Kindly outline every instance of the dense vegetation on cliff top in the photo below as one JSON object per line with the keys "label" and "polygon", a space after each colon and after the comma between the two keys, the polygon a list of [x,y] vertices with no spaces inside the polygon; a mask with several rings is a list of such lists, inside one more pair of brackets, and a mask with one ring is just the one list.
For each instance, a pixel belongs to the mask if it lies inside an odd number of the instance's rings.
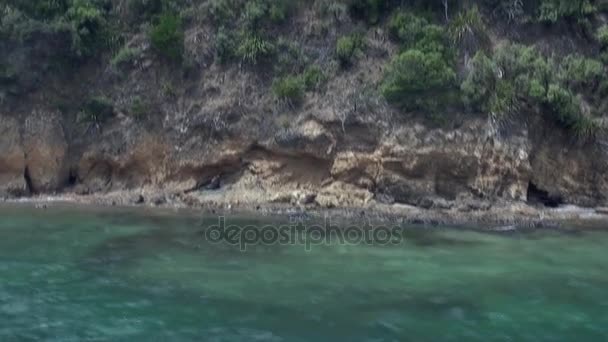
{"label": "dense vegetation on cliff top", "polygon": [[[188,30],[199,22],[211,23],[215,63],[223,65],[239,65],[243,71],[269,75],[268,91],[272,91],[278,102],[296,109],[309,92],[322,91],[323,83],[340,73],[348,73],[366,53],[369,33],[385,33],[395,47],[380,83],[369,86],[391,105],[402,112],[416,112],[437,122],[449,121],[451,113],[487,114],[499,118],[509,118],[524,112],[539,113],[558,126],[578,137],[593,137],[604,129],[602,117],[607,107],[608,83],[606,68],[608,61],[608,2],[597,0],[322,0],[311,1],[277,0],[0,0],[0,39],[5,49],[27,45],[41,39],[57,42],[46,47],[44,58],[52,74],[71,74],[88,63],[99,63],[118,70],[138,57],[143,48],[129,44],[132,37],[143,34],[159,60],[168,68],[181,72],[197,64],[197,57],[185,50],[184,40]],[[315,63],[318,58],[301,44],[285,38],[283,33],[294,29],[293,20],[304,11],[311,14],[305,18],[319,27],[316,31],[321,37],[342,24],[339,37],[325,40],[325,44],[333,44],[333,68],[321,68]],[[0,104],[34,90],[23,85],[29,71],[20,69],[19,57],[4,51],[0,57]],[[100,124],[112,115],[114,104],[102,94],[97,94],[79,104],[81,118]],[[528,31],[551,35],[567,35],[578,43],[568,48],[542,46],[533,39],[521,39]],[[146,102],[136,98],[128,110],[145,121]],[[167,85],[166,93],[172,93],[172,85]]]}

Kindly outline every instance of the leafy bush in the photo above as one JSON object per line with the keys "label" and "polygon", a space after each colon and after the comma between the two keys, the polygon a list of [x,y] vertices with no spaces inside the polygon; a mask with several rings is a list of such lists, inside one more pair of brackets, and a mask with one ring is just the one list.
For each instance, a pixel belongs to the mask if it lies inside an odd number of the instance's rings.
{"label": "leafy bush", "polygon": [[555,77],[555,70],[557,69],[552,60],[546,58],[534,47],[515,44],[507,44],[499,47],[495,54],[494,58],[498,67],[503,71],[503,79],[513,83],[518,92],[518,95],[525,98],[533,94],[537,94],[539,85],[546,87]]}
{"label": "leafy bush", "polygon": [[430,24],[426,19],[417,16],[409,12],[398,12],[392,16],[388,24],[388,29],[393,39],[401,44],[406,48],[410,48],[423,37],[425,28]]}
{"label": "leafy bush", "polygon": [[133,101],[131,106],[130,113],[134,118],[138,120],[144,120],[149,111],[149,106],[139,97],[135,97]]}
{"label": "leafy bush", "polygon": [[500,80],[496,84],[495,91],[489,99],[487,109],[493,115],[498,117],[510,115],[516,113],[520,110],[522,105],[517,95],[517,90],[512,82]]}
{"label": "leafy bush", "polygon": [[286,19],[289,9],[289,7],[292,2],[288,0],[248,0],[245,5],[243,16],[245,23],[250,29],[256,30],[263,24],[267,22],[279,23]]}
{"label": "leafy bush", "polygon": [[524,0],[482,0],[492,9],[494,13],[511,21],[523,22],[528,21],[536,21],[551,24],[556,23],[562,20],[568,20],[575,23],[584,23],[588,16],[598,11],[598,7],[602,2],[594,0],[536,0],[532,1]]}
{"label": "leafy bush", "polygon": [[495,93],[496,89],[496,85],[499,80],[497,74],[497,67],[493,61],[480,51],[474,57],[470,62],[469,71],[461,85],[461,90],[463,98],[463,102],[470,107],[481,110],[489,110],[488,105]]}
{"label": "leafy bush", "polygon": [[295,73],[304,69],[309,62],[308,57],[297,42],[283,38],[279,38],[276,44],[276,48],[277,56],[276,61],[274,64],[274,71],[279,74]]}
{"label": "leafy bush", "polygon": [[62,35],[60,37],[71,36],[71,50],[67,51],[52,51],[58,56],[72,58],[77,58],[94,56],[100,49],[107,48],[110,41],[108,24],[107,19],[110,8],[105,0],[10,0],[0,4],[0,35],[8,38],[24,40],[34,33],[41,32]]}
{"label": "leafy bush", "polygon": [[602,49],[608,48],[608,25],[603,25],[597,30],[596,37]]}
{"label": "leafy bush", "polygon": [[551,108],[551,112],[555,114],[557,122],[564,127],[570,129],[578,138],[593,138],[600,129],[600,125],[580,112],[580,100],[575,97],[571,92],[555,84],[551,84],[548,89],[546,103]]}
{"label": "leafy bush", "polygon": [[110,63],[114,67],[131,62],[136,58],[142,53],[141,49],[137,48],[133,48],[126,46],[118,51],[111,60]]}
{"label": "leafy bush", "polygon": [[442,99],[448,100],[445,96],[449,95],[450,91],[454,84],[455,78],[455,72],[445,61],[443,57],[437,53],[427,53],[417,50],[408,50],[395,58],[390,64],[386,73],[385,78],[381,86],[381,92],[388,101],[406,110],[418,110],[433,111],[436,109],[438,101]]}
{"label": "leafy bush", "polygon": [[573,88],[581,90],[586,87],[593,89],[598,85],[601,78],[604,74],[604,69],[602,63],[596,60],[585,58],[579,55],[569,55],[563,59],[560,66],[559,75],[563,83],[568,85]]}
{"label": "leafy bush", "polygon": [[608,25],[603,25],[603,26],[599,28],[596,34],[596,37],[600,45],[601,53],[600,57],[604,64],[608,64]]}
{"label": "leafy bush", "polygon": [[153,27],[150,33],[150,38],[153,46],[158,53],[167,58],[174,61],[181,61],[184,47],[184,34],[181,25],[181,19],[175,15],[169,14],[163,14]]}
{"label": "leafy bush", "polygon": [[311,91],[319,88],[322,84],[326,82],[327,78],[320,67],[315,65],[316,66],[311,66],[306,69],[303,74],[302,77],[307,91]]}
{"label": "leafy bush", "polygon": [[214,22],[218,30],[216,36],[216,55],[219,62],[225,62],[234,57],[240,58],[243,63],[255,64],[274,55],[278,49],[276,42],[272,37],[270,30],[276,24],[284,22],[289,16],[298,1],[284,0],[209,0],[205,6],[210,17]]}
{"label": "leafy bush", "polygon": [[238,8],[238,4],[235,3],[235,0],[210,0],[208,3],[208,12],[212,20],[217,24],[221,25],[225,25],[236,18],[237,13],[235,11],[236,8]]}
{"label": "leafy bush", "polygon": [[286,76],[286,77],[275,79],[272,86],[272,90],[274,94],[277,98],[281,100],[285,100],[295,105],[299,104],[303,99],[306,87],[305,81],[302,77],[296,76]]}
{"label": "leafy bush", "polygon": [[245,20],[246,25],[251,29],[255,30],[266,16],[268,11],[268,4],[266,1],[256,0],[245,2],[245,6],[243,16]]}
{"label": "leafy bush", "polygon": [[352,35],[340,37],[337,41],[336,46],[336,54],[342,66],[346,66],[350,65],[357,54],[360,53],[363,45],[363,40],[361,36],[357,34]]}
{"label": "leafy bush", "polygon": [[553,60],[545,58],[536,48],[515,44],[506,44],[499,47],[496,52],[494,58],[494,62],[501,73],[501,77],[497,84],[497,90],[489,99],[489,107],[492,112],[496,114],[508,114],[520,109],[523,105],[534,106],[538,106],[545,100],[547,92],[547,85],[555,81],[555,71],[557,68]]}
{"label": "leafy bush", "polygon": [[223,28],[220,28],[217,33],[215,39],[216,59],[221,63],[225,63],[233,57],[234,53],[234,42],[235,38],[231,33]]}
{"label": "leafy bush", "polygon": [[594,4],[596,2],[592,0],[541,0],[538,12],[538,18],[541,22],[554,23],[564,18],[571,18],[580,20],[590,14],[595,13],[597,9]]}
{"label": "leafy bush", "polygon": [[270,56],[274,54],[275,50],[275,47],[273,43],[258,36],[254,35],[246,35],[242,37],[236,50],[236,56],[240,58],[243,62],[255,65],[261,60]]}
{"label": "leafy bush", "polygon": [[415,49],[424,52],[437,52],[443,54],[447,59],[451,52],[447,47],[445,30],[439,26],[431,24],[425,19],[408,12],[398,12],[390,18],[388,26],[389,31],[392,38],[401,45],[403,51],[410,49]]}
{"label": "leafy bush", "polygon": [[112,103],[108,98],[101,96],[96,96],[88,100],[84,105],[82,109],[80,120],[86,122],[101,123],[112,117],[114,113],[114,107]]}
{"label": "leafy bush", "polygon": [[605,69],[600,62],[577,55],[566,56],[558,65],[552,58],[546,58],[534,47],[515,44],[500,45],[492,60],[481,53],[477,54],[470,63],[470,71],[461,85],[463,96],[466,103],[478,109],[486,109],[495,114],[507,114],[516,112],[524,106],[529,110],[539,109],[560,126],[568,130],[578,137],[591,137],[600,129],[600,125],[581,111],[581,100],[573,91],[584,93],[588,96],[593,95],[599,86]]}
{"label": "leafy bush", "polygon": [[72,32],[73,44],[73,50],[79,56],[90,56],[94,54],[101,48],[105,46],[105,43],[103,35],[106,34],[106,27],[107,23],[105,17],[105,13],[101,7],[95,6],[93,2],[85,0],[72,0],[71,4],[66,13],[65,16],[70,26]]}
{"label": "leafy bush", "polygon": [[567,125],[573,122],[574,115],[578,110],[577,105],[571,92],[556,84],[551,84],[548,89],[546,101],[547,103],[555,113],[557,113],[559,121]]}
{"label": "leafy bush", "polygon": [[445,59],[452,59],[452,52],[446,43],[446,36],[445,31],[442,27],[435,25],[427,25],[423,30],[421,38],[415,43],[413,48],[425,52],[435,52],[443,55]]}
{"label": "leafy bush", "polygon": [[485,23],[481,14],[476,6],[459,13],[450,23],[448,31],[450,38],[455,45],[460,45],[466,50],[473,51],[482,46],[488,45],[488,40]]}

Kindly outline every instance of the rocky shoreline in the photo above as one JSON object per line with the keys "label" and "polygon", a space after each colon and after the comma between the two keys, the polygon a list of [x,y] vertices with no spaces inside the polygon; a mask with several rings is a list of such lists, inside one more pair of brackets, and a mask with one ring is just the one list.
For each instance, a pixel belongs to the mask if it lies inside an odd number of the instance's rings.
{"label": "rocky shoreline", "polygon": [[505,232],[523,229],[569,229],[573,227],[583,229],[603,229],[608,221],[608,208],[586,208],[574,206],[565,206],[554,208],[539,207],[520,202],[503,202],[492,204],[485,208],[468,210],[453,209],[424,208],[401,204],[384,204],[375,202],[359,207],[322,207],[315,203],[262,203],[231,201],[208,195],[196,197],[190,196],[168,195],[162,192],[146,191],[117,191],[104,194],[85,195],[71,194],[49,195],[40,195],[29,197],[5,198],[0,202],[6,205],[23,205],[34,206],[39,209],[47,209],[59,206],[79,206],[109,208],[115,207],[126,208],[155,208],[161,210],[185,210],[206,215],[226,215],[278,217],[306,221],[330,217],[333,222],[345,222],[357,224],[409,224],[413,225],[463,227],[495,232]]}

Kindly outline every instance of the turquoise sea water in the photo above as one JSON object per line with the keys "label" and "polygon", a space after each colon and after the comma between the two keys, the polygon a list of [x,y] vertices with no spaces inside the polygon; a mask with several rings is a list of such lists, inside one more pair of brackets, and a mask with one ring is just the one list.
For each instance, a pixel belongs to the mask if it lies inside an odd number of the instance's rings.
{"label": "turquoise sea water", "polygon": [[[242,253],[238,247],[206,242],[201,231],[216,220],[189,213],[174,213],[149,210],[55,208],[40,210],[22,207],[1,207],[0,212],[0,341],[438,341],[608,341],[608,232],[595,230],[573,233],[546,231],[491,234],[463,230],[411,228],[402,244],[389,246],[337,245],[316,246],[308,253],[303,246],[254,246]],[[270,223],[264,220],[240,218],[232,223]]]}

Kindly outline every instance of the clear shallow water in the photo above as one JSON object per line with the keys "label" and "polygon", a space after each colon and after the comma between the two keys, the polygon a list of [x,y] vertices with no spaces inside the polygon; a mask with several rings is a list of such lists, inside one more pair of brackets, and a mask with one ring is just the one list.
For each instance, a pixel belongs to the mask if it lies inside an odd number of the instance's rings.
{"label": "clear shallow water", "polygon": [[243,253],[236,247],[206,243],[201,234],[201,228],[215,221],[184,214],[168,214],[151,211],[51,209],[45,210],[0,208],[0,341],[362,341],[608,341],[608,232],[597,231],[569,234],[548,231],[500,235],[450,229],[417,230],[407,235],[406,242],[398,246],[317,246],[309,253],[301,246],[257,246]]}

